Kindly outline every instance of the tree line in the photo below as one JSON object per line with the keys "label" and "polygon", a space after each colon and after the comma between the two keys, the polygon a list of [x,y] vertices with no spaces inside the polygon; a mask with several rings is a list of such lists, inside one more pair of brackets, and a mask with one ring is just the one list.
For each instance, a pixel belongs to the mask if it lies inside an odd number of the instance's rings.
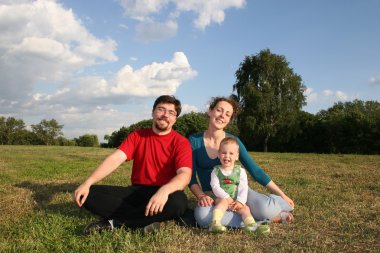
{"label": "tree line", "polygon": [[[274,152],[335,153],[380,154],[380,103],[376,101],[367,101],[355,100],[348,102],[339,102],[326,110],[322,110],[315,114],[302,111],[296,118],[289,134],[289,129],[285,126],[279,129],[276,134],[271,137],[268,143],[268,150]],[[38,124],[31,126],[31,131],[26,129],[25,123],[20,119],[0,117],[0,145],[50,145],[73,146],[99,146],[98,135],[86,134],[73,139],[66,139],[62,133],[63,126],[54,119],[50,120],[43,120]],[[192,112],[180,116],[174,126],[175,130],[187,137],[195,133],[207,130],[208,118],[207,113],[201,112]],[[238,125],[238,121],[233,121],[226,130],[230,133],[239,136],[248,150],[263,151],[266,135],[259,132],[243,133]],[[131,132],[141,128],[148,128],[152,126],[152,119],[138,122],[127,127],[123,127],[109,135],[103,136],[107,143],[102,143],[101,147],[117,148],[121,143]]]}
{"label": "tree line", "polygon": [[73,139],[66,139],[63,135],[62,130],[64,126],[60,124],[54,119],[49,120],[43,119],[40,123],[31,125],[31,130],[28,130],[23,120],[12,117],[5,118],[1,116],[0,119],[0,145],[49,145],[72,146],[99,146],[98,135],[86,134]]}
{"label": "tree line", "polygon": [[[305,89],[301,76],[295,73],[283,55],[274,54],[268,49],[263,49],[257,55],[246,56],[235,73],[236,81],[232,88],[235,92],[229,96],[241,105],[241,113],[233,121],[226,130],[232,134],[239,136],[249,150],[263,151],[288,152],[345,153],[372,154],[379,154],[380,148],[380,104],[376,101],[364,101],[358,100],[337,103],[327,110],[322,110],[315,115],[300,110],[306,104]],[[87,134],[71,140],[64,138],[61,131],[63,126],[53,119],[49,121],[44,119],[38,124],[31,126],[32,131],[26,130],[24,122],[11,117],[7,118],[0,117],[0,144],[64,145],[95,146],[99,145],[97,136]],[[173,128],[186,137],[192,134],[206,130],[208,122],[207,113],[198,113],[192,112],[179,117]],[[126,127],[122,127],[110,135],[103,136],[107,142],[102,144],[103,147],[118,147],[129,133],[137,129],[151,127],[153,120],[144,120]]]}
{"label": "tree line", "polygon": [[[326,153],[380,154],[380,103],[375,101],[367,101],[355,100],[353,101],[344,103],[340,102],[326,110],[322,110],[315,115],[307,112],[302,111],[295,119],[290,132],[287,126],[277,130],[276,134],[271,137],[268,143],[268,150],[274,152]],[[184,136],[188,137],[192,134],[207,130],[208,118],[206,113],[199,113],[192,112],[179,117],[173,128]],[[260,151],[264,151],[264,144],[267,135],[257,132],[253,132],[249,134],[244,134],[239,130],[238,124],[235,120],[226,131],[232,134],[239,136],[246,146],[248,150]],[[108,142],[103,146],[112,147],[116,147],[133,131],[140,128],[149,128],[152,124],[152,120],[144,120],[126,127],[123,127],[113,133],[106,138]]]}

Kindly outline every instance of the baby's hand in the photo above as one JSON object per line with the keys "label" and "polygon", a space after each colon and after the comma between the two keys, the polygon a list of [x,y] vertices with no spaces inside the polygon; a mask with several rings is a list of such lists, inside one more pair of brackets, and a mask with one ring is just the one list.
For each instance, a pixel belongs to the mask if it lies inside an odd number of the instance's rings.
{"label": "baby's hand", "polygon": [[235,212],[239,210],[245,206],[240,202],[238,201],[234,201],[231,205],[231,210]]}

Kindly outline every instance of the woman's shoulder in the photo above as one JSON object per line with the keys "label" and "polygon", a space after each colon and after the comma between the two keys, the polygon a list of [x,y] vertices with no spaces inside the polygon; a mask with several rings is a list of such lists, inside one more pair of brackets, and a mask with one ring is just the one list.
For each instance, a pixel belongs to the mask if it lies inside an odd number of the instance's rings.
{"label": "woman's shoulder", "polygon": [[189,140],[192,148],[193,150],[198,148],[202,147],[203,143],[203,132],[198,133],[194,134],[193,134],[189,136]]}
{"label": "woman's shoulder", "polygon": [[203,132],[198,133],[194,134],[193,134],[189,136],[190,143],[191,142],[199,142],[203,140]]}

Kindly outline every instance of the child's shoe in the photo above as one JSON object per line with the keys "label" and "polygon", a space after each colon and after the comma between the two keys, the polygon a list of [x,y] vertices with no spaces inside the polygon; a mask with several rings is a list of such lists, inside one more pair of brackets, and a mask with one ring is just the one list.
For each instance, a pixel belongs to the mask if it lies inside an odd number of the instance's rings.
{"label": "child's shoe", "polygon": [[270,227],[267,225],[260,225],[256,223],[247,225],[242,229],[246,230],[244,231],[250,234],[261,235],[268,235],[270,232]]}
{"label": "child's shoe", "polygon": [[225,226],[221,225],[214,225],[216,224],[212,225],[209,227],[209,231],[213,233],[222,233],[226,231],[227,230]]}

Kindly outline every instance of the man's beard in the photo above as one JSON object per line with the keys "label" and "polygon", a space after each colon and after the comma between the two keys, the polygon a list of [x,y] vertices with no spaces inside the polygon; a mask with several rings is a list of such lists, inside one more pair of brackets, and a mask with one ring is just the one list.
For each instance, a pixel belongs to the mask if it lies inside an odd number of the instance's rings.
{"label": "man's beard", "polygon": [[[157,119],[154,123],[156,129],[161,131],[165,131],[169,129],[169,121],[164,117]],[[158,123],[162,120],[163,120],[167,123],[166,126],[160,125],[160,123]]]}

